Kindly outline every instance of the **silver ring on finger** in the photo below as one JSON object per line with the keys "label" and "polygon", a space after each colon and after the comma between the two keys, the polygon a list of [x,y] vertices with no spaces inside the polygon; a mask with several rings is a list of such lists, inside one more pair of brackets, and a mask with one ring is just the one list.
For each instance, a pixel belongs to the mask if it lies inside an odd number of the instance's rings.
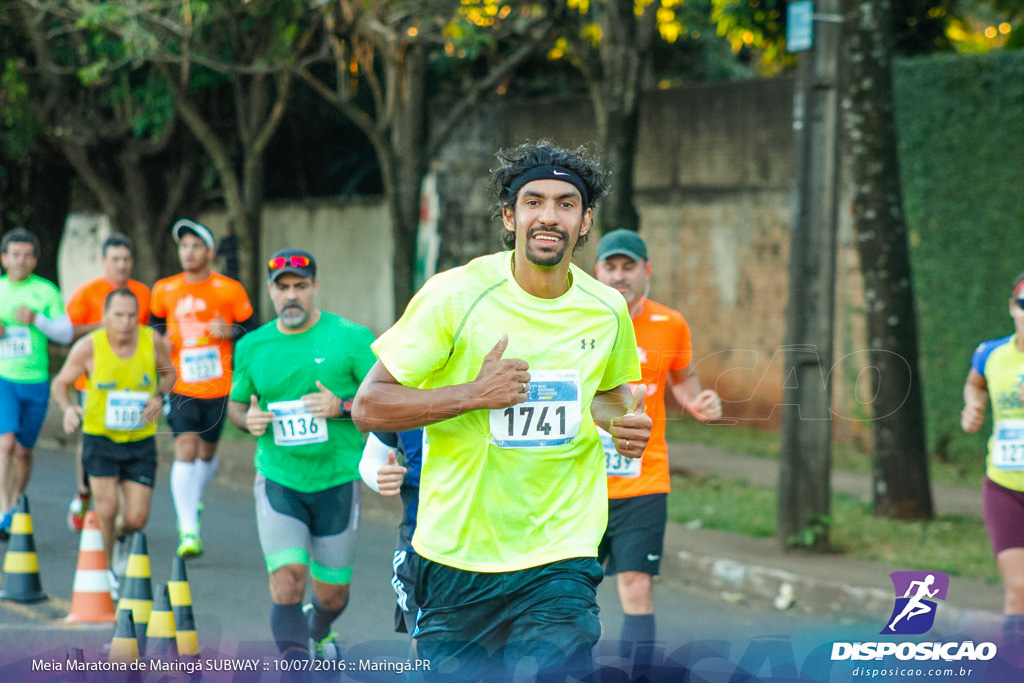
{"label": "silver ring on finger", "polygon": [[528,384],[526,383],[522,383],[522,389],[523,393],[528,393]]}
{"label": "silver ring on finger", "polygon": [[626,449],[628,451],[630,447],[630,440],[627,439],[625,447],[625,451]]}

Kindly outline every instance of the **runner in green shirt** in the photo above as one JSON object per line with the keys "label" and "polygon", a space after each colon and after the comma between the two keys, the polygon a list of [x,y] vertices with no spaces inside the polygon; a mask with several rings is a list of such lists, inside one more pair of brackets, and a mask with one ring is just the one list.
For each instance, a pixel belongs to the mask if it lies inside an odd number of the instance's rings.
{"label": "runner in green shirt", "polygon": [[[269,261],[269,291],[278,317],[242,338],[235,350],[235,367],[228,411],[234,425],[257,436],[255,493],[258,530],[268,572],[271,597],[271,631],[284,658],[308,658],[308,639],[314,640],[314,655],[319,658],[338,658],[330,626],[347,604],[359,509],[359,465],[364,439],[350,419],[351,399],[374,362],[370,346],[374,336],[368,329],[316,308],[313,301],[318,288],[315,260],[307,252],[291,249],[278,251]],[[302,603],[308,573],[312,576],[313,602],[304,609]]]}
{"label": "runner in green shirt", "polygon": [[70,345],[73,329],[56,286],[34,274],[40,247],[38,238],[28,230],[17,228],[5,234],[0,243],[0,261],[6,274],[0,277],[0,540],[6,540],[10,531],[14,508],[27,485],[32,468],[32,451],[46,415],[49,393],[49,368],[48,341]]}
{"label": "runner in green shirt", "polygon": [[459,678],[511,675],[522,658],[532,657],[546,680],[571,672],[578,677],[590,666],[590,652],[600,633],[595,590],[603,575],[595,555],[608,518],[603,452],[594,421],[609,430],[621,455],[639,458],[650,436],[651,420],[643,412],[643,388],[634,396],[627,383],[641,378],[633,329],[622,297],[569,262],[591,230],[595,204],[607,191],[605,176],[583,150],[567,151],[543,141],[498,153],[502,165],[491,176],[499,200],[506,252],[485,256],[432,278],[414,298],[400,320],[373,345],[378,361],[357,394],[353,416],[362,431],[426,428],[431,450],[421,472],[420,509],[412,546],[421,557],[416,592],[420,610],[415,634],[421,656],[431,661],[431,672],[456,665]]}

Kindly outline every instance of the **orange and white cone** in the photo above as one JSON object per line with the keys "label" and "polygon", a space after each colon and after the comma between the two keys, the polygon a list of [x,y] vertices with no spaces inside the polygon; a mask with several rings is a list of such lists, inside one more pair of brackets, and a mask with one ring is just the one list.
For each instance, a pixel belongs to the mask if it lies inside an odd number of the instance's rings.
{"label": "orange and white cone", "polygon": [[74,577],[71,610],[65,621],[88,623],[113,623],[116,618],[102,536],[95,512],[89,511],[86,516],[81,536],[78,563]]}

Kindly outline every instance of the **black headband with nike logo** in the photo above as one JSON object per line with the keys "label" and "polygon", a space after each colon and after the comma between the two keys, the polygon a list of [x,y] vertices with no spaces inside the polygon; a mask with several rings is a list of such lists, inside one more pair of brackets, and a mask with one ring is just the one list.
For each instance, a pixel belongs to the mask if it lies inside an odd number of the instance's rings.
{"label": "black headband with nike logo", "polygon": [[508,187],[510,199],[514,199],[525,184],[535,180],[548,179],[560,180],[571,184],[579,191],[582,198],[584,207],[589,207],[588,192],[583,179],[575,172],[560,166],[538,166],[525,171],[511,181]]}

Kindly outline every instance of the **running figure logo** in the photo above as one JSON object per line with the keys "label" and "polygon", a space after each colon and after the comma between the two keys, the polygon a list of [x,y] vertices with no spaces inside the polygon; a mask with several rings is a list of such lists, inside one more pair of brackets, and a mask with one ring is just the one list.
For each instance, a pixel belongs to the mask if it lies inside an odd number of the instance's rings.
{"label": "running figure logo", "polygon": [[936,571],[925,572],[907,571],[898,571],[890,574],[896,597],[894,607],[887,626],[879,633],[911,635],[925,633],[932,627],[936,615],[937,603],[932,599],[945,600],[949,584],[949,578],[945,573]]}

